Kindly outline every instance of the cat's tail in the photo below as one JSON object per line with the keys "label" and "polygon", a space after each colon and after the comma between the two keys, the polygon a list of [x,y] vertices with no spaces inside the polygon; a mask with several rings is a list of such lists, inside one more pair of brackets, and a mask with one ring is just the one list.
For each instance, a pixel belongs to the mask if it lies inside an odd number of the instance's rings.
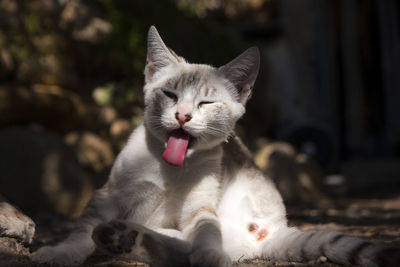
{"label": "cat's tail", "polygon": [[280,229],[272,235],[270,240],[263,247],[263,253],[265,258],[269,258],[282,259],[290,261],[303,261],[316,259],[321,256],[325,256],[329,260],[333,262],[345,265],[370,266],[400,266],[400,248],[396,248],[381,244],[372,243],[356,237],[347,236],[342,233],[334,231],[321,231],[315,230],[301,231],[296,228],[285,228]]}

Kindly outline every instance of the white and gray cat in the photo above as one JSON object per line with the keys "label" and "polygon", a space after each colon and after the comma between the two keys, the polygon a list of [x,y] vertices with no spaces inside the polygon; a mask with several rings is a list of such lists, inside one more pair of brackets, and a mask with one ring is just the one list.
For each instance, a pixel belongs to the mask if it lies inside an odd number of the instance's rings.
{"label": "white and gray cat", "polygon": [[355,264],[369,266],[399,262],[394,250],[333,231],[303,231],[287,226],[286,212],[280,195],[269,178],[256,168],[247,149],[234,134],[234,128],[237,121],[245,112],[245,107],[259,70],[259,50],[253,46],[228,64],[218,68],[207,65],[189,63],[177,55],[164,44],[155,27],[151,27],[148,34],[148,51],[145,72],[145,122],[134,130],[126,146],[116,160],[107,183],[95,193],[78,222],[78,226],[64,242],[52,247],[48,246],[40,248],[33,257],[34,261],[73,265],[80,264],[97,248],[104,252],[117,257],[142,261],[154,266],[231,266],[231,261],[255,258],[282,259],[298,261],[316,258],[324,254],[329,260],[346,265]]}

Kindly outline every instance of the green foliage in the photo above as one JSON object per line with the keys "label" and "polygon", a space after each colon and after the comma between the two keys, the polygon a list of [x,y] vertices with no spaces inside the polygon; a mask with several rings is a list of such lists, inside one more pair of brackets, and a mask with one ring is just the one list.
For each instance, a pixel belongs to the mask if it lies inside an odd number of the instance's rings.
{"label": "green foliage", "polygon": [[24,25],[25,27],[31,35],[36,35],[39,33],[40,33],[42,27],[41,22],[37,14],[26,14],[28,15],[24,16]]}
{"label": "green foliage", "polygon": [[131,87],[122,82],[119,83],[115,82],[110,82],[102,86],[97,87],[93,92],[93,97],[96,103],[101,106],[106,105],[112,105],[118,108],[123,108],[130,105],[134,105],[136,98],[136,94],[134,88]]}
{"label": "green foliage", "polygon": [[93,97],[96,103],[101,106],[107,105],[111,104],[112,100],[112,96],[114,89],[114,88],[113,84],[106,84],[106,85],[96,88],[93,92]]}
{"label": "green foliage", "polygon": [[[145,65],[147,31],[151,25],[155,25],[167,44],[191,62],[206,63],[217,65],[223,64],[236,55],[238,51],[228,35],[198,15],[193,1],[157,0],[136,1],[116,0],[103,0],[77,1],[78,5],[84,5],[84,8],[70,9],[70,19],[66,22],[61,23],[63,13],[71,2],[48,9],[40,0],[18,2],[18,18],[4,16],[7,27],[0,29],[0,36],[5,36],[6,49],[10,51],[15,61],[13,73],[14,82],[27,84],[44,83],[56,84],[67,90],[71,90],[83,96],[92,96],[97,105],[113,105],[124,113],[135,117],[134,125],[141,119],[142,101],[143,70]],[[76,32],[81,31],[90,26],[90,21],[94,18],[99,18],[110,25],[110,31],[98,38],[90,40],[76,38]],[[87,8],[88,12],[79,13]]]}
{"label": "green foliage", "polygon": [[177,6],[181,9],[183,10],[199,17],[204,17],[205,15],[205,13],[203,9],[199,7],[198,2],[195,0],[177,0]]}
{"label": "green foliage", "polygon": [[105,6],[106,18],[112,25],[112,30],[111,34],[107,39],[104,45],[108,52],[109,60],[122,69],[126,76],[129,76],[133,74],[141,74],[144,67],[145,51],[145,37],[143,34],[143,29],[139,20],[127,10],[121,8],[119,1],[107,0],[98,0]]}

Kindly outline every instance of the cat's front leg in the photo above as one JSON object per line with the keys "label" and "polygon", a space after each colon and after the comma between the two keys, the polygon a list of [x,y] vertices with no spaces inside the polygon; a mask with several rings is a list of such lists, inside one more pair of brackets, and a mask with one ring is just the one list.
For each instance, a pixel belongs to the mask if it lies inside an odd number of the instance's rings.
{"label": "cat's front leg", "polygon": [[34,253],[32,260],[41,263],[47,263],[65,266],[81,265],[86,259],[95,249],[95,245],[91,237],[92,232],[94,227],[101,222],[110,220],[111,218],[115,217],[114,211],[116,210],[110,200],[108,190],[104,187],[96,191],[96,192],[88,204],[79,220],[78,221],[76,229],[70,234],[68,238],[55,246],[46,246],[42,247]]}
{"label": "cat's front leg", "polygon": [[184,238],[192,244],[192,249],[190,257],[191,266],[231,266],[231,260],[227,253],[223,250],[222,243],[222,236],[219,222],[216,210],[218,200],[219,184],[218,180],[216,176],[211,175],[202,179],[191,191],[186,198],[182,213],[180,224]]}
{"label": "cat's front leg", "polygon": [[77,229],[63,242],[55,246],[46,246],[42,247],[33,254],[32,260],[39,263],[43,263],[54,264],[64,266],[73,266],[82,264],[90,254],[94,251],[95,247],[90,235],[92,227],[87,225]]}
{"label": "cat's front leg", "polygon": [[194,231],[194,238],[192,242],[192,250],[190,256],[190,260],[191,266],[211,267],[215,266],[222,267],[227,267],[232,265],[231,260],[228,254],[223,250],[222,245],[222,241],[221,232],[218,225],[213,222],[207,222],[202,224]]}

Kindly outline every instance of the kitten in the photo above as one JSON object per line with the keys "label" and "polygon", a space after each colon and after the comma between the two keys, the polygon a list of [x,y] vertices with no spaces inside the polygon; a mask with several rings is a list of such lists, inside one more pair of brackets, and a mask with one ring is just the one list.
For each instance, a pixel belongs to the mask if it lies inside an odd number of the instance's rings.
{"label": "kitten", "polygon": [[107,183],[95,193],[78,222],[78,226],[65,241],[53,247],[46,246],[39,249],[33,257],[35,261],[56,263],[64,265],[81,264],[97,248],[108,254],[122,258],[143,261],[153,266],[231,266],[231,260],[256,258],[281,259],[300,261],[325,255],[329,260],[346,265],[355,264],[377,266],[380,260],[389,260],[381,254],[392,250],[332,231],[301,231],[287,226],[286,213],[281,197],[271,180],[256,168],[247,149],[234,134],[235,123],[245,113],[245,104],[249,97],[259,70],[259,52],[257,48],[250,48],[231,62],[219,68],[215,68],[208,65],[189,64],[166,46],[153,25],[148,32],[148,51],[145,72],[145,122],[134,130],[126,146],[116,159]]}

